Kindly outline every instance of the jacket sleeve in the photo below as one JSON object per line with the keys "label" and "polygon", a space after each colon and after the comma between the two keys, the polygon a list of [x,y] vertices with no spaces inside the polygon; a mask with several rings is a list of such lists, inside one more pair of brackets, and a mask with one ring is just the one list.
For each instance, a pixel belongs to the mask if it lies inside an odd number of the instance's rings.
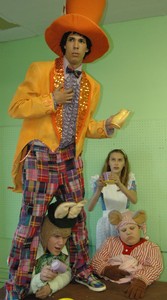
{"label": "jacket sleeve", "polygon": [[99,139],[104,138],[108,138],[112,137],[114,133],[114,128],[109,134],[107,131],[105,125],[106,120],[97,121],[93,119],[91,119],[89,123],[89,125],[86,133],[86,137],[90,138]]}
{"label": "jacket sleeve", "polygon": [[40,273],[37,274],[36,275],[34,271],[33,273],[30,286],[29,294],[34,293],[34,294],[42,287],[47,284],[49,284],[51,290],[52,290],[51,294],[52,294],[66,286],[71,280],[71,270],[69,266],[69,259],[68,257],[65,263],[68,265],[67,271],[63,273],[59,273],[53,280],[46,282],[41,281],[40,278]]}
{"label": "jacket sleeve", "polygon": [[52,292],[50,293],[52,294],[56,292],[64,287],[68,284],[70,283],[71,279],[71,268],[69,266],[69,258],[68,256],[65,262],[68,267],[66,271],[67,272],[61,273],[59,273],[52,281],[48,282],[48,283],[50,287]]}
{"label": "jacket sleeve", "polygon": [[143,254],[142,258],[143,262],[141,261],[142,268],[137,271],[136,272],[134,276],[134,277],[142,280],[147,284],[145,285],[150,285],[150,284],[158,279],[163,269],[163,264],[162,255],[159,246],[152,242],[151,242],[147,241],[149,242],[143,243],[143,248],[142,252]]}
{"label": "jacket sleeve", "polygon": [[111,256],[112,258],[113,248],[113,242],[111,238],[108,238],[103,244],[98,251],[97,251],[92,260],[92,265],[93,269],[97,275],[102,275],[102,272],[107,265],[108,267],[108,261]]}
{"label": "jacket sleeve", "polygon": [[51,114],[54,110],[54,104],[51,95],[49,91],[49,80],[44,73],[47,73],[45,65],[41,63],[32,63],[29,68],[26,75],[25,79],[21,85],[18,88],[13,98],[8,110],[9,115],[13,118],[23,119],[30,118],[39,118],[47,114]]}
{"label": "jacket sleeve", "polygon": [[105,124],[106,122],[106,120],[104,120],[96,121],[93,117],[94,114],[100,98],[100,85],[96,81],[89,78],[89,79],[91,83],[91,88],[90,107],[90,118],[87,129],[86,135],[87,136],[85,137],[98,139],[103,138],[108,138],[113,136],[114,130],[110,131],[112,132],[107,132]]}
{"label": "jacket sleeve", "polygon": [[59,274],[52,280],[48,282],[42,282],[40,279],[40,273],[37,274],[33,276],[33,277],[31,281],[29,294],[34,293],[34,294],[42,287],[48,283],[52,291],[51,295],[52,294],[56,292],[64,287],[69,283],[70,283],[71,279],[71,271],[68,267],[68,269],[65,273]]}
{"label": "jacket sleeve", "polygon": [[31,279],[29,294],[33,294],[31,293],[35,294],[37,291],[38,290],[42,287],[48,283],[46,282],[42,282],[40,279],[40,273],[39,273],[35,275],[34,273],[32,279],[32,281]]}
{"label": "jacket sleeve", "polygon": [[52,294],[56,292],[64,287],[68,284],[70,283],[71,279],[71,271],[68,267],[68,270],[64,273],[58,274],[57,277],[55,277],[52,281],[48,282],[49,285],[52,291]]}

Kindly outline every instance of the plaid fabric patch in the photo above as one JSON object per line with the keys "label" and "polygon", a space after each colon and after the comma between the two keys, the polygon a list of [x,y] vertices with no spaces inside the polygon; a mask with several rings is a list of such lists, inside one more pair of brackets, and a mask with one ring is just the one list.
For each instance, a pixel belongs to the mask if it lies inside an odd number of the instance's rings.
{"label": "plaid fabric patch", "polygon": [[[77,159],[75,157],[75,149],[74,145],[70,145],[68,148],[55,151],[57,152],[52,152],[46,147],[31,145],[32,148],[29,154],[24,161],[23,172],[23,198],[19,221],[12,244],[9,260],[9,277],[10,279],[6,285],[8,292],[17,288],[18,295],[24,294],[28,292],[32,273],[34,268],[36,255],[39,241],[39,234],[41,225],[47,209],[48,205],[54,196],[59,195],[66,201],[78,202],[83,200],[84,194],[83,165],[81,157]],[[70,242],[71,263],[73,267],[73,273],[77,273],[76,269],[86,265],[89,260],[88,251],[88,237],[85,225],[85,214],[83,209],[80,218],[74,228]]]}
{"label": "plaid fabric patch", "polygon": [[70,260],[71,266],[73,273],[74,276],[79,273],[88,269],[90,269],[89,249],[88,238],[88,232],[86,226],[86,214],[84,210],[83,208],[78,218],[78,220],[74,227],[72,229],[72,234],[70,238],[70,251],[69,249],[70,256]]}

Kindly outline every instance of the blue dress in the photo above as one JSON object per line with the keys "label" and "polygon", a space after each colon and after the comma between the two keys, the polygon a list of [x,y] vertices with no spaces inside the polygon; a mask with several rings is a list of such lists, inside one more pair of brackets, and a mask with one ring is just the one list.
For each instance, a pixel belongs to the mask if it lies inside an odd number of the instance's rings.
{"label": "blue dress", "polygon": [[[117,185],[115,184],[107,184],[102,190],[101,195],[99,199],[101,202],[103,214],[101,218],[98,221],[96,227],[96,249],[98,249],[106,239],[110,236],[114,236],[118,235],[117,231],[114,226],[109,223],[108,219],[108,215],[109,211],[114,210],[118,210],[121,212],[127,211],[125,210],[128,209],[130,203],[126,195],[120,191]],[[127,185],[128,190],[136,190],[136,183],[135,176],[134,174],[130,172],[129,174],[128,187]],[[97,187],[97,180],[99,179],[99,175],[96,175],[91,177],[91,183],[94,190],[95,191]]]}

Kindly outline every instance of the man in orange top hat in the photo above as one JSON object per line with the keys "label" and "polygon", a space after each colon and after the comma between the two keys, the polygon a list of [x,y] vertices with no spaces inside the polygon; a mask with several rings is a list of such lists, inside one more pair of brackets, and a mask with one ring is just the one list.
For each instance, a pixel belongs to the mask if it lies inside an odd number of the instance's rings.
{"label": "man in orange top hat", "polygon": [[100,85],[89,75],[82,70],[82,63],[95,61],[107,52],[109,45],[107,37],[98,24],[105,5],[105,0],[66,0],[66,14],[58,18],[46,29],[45,38],[48,45],[59,57],[53,61],[32,63],[28,70],[24,81],[18,88],[9,108],[10,117],[24,119],[20,134],[14,160],[12,174],[15,186],[14,191],[23,193],[23,199],[18,226],[15,233],[9,258],[9,279],[6,285],[6,299],[22,299],[28,292],[35,260],[39,239],[39,232],[48,206],[52,199],[57,196],[68,203],[77,203],[76,209],[80,211],[76,224],[72,230],[70,241],[70,257],[73,279],[87,286],[93,291],[102,291],[107,287],[93,276],[89,261],[88,244],[88,235],[85,223],[86,216],[83,207],[84,189],[82,153],[85,138],[104,138],[111,137],[121,118],[119,114],[110,117],[106,120],[94,121],[93,115],[99,100]]}

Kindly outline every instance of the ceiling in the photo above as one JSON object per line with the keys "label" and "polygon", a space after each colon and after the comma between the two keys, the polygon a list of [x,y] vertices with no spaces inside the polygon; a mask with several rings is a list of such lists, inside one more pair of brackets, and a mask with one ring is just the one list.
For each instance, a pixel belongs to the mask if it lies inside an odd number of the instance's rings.
{"label": "ceiling", "polygon": [[[46,28],[53,21],[58,17],[62,15],[63,11],[63,5],[65,4],[65,0],[30,0],[26,1],[22,0],[0,0],[1,4],[0,13],[0,42],[4,42],[14,40],[22,39],[37,36],[43,34]],[[167,0],[107,0],[106,10],[101,23],[104,24],[127,21],[131,20],[147,18],[167,15]]]}

